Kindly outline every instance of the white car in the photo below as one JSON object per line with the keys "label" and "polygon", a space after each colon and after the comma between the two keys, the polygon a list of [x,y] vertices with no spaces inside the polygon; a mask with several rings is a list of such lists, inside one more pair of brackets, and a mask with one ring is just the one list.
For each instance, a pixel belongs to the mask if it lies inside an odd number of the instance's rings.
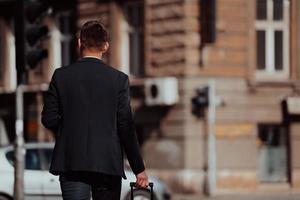
{"label": "white car", "polygon": [[[50,163],[54,144],[52,143],[29,143],[24,145],[26,150],[25,159],[24,184],[25,200],[54,200],[61,199],[61,192],[58,177],[53,175],[48,172],[48,168]],[[0,200],[12,200],[13,198],[14,170],[13,163],[14,154],[12,144],[11,146],[1,147],[0,150]],[[166,200],[170,199],[170,193],[165,184],[150,175],[149,180],[154,183],[154,199],[159,200]],[[125,170],[127,180],[122,180],[121,200],[130,200],[130,182],[136,181],[135,176],[130,170]],[[146,200],[151,198],[148,190],[135,190],[134,199]]]}

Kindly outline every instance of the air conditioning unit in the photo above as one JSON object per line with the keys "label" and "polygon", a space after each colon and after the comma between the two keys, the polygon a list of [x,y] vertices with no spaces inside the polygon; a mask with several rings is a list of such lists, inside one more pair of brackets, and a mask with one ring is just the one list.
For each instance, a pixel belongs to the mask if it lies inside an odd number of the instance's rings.
{"label": "air conditioning unit", "polygon": [[145,81],[145,99],[146,105],[152,106],[157,105],[173,105],[177,103],[179,99],[178,85],[178,81],[177,78],[173,77],[164,77],[160,78],[147,78]]}

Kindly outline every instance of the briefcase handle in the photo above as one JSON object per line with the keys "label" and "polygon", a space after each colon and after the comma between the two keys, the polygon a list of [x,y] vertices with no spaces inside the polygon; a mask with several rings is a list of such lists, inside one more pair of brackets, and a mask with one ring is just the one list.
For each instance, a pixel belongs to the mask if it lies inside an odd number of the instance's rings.
{"label": "briefcase handle", "polygon": [[[150,199],[153,200],[154,200],[153,188],[154,186],[153,182],[150,182],[148,186],[149,188],[150,186]],[[133,196],[134,189],[132,188],[134,188],[136,183],[134,182],[130,182],[131,194],[131,200],[135,199],[134,198],[134,194]]]}

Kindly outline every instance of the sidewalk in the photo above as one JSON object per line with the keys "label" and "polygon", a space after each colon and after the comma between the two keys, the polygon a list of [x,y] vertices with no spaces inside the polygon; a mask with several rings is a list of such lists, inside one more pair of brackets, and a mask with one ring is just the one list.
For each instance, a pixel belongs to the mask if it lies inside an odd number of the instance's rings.
{"label": "sidewalk", "polygon": [[234,194],[218,195],[212,198],[209,198],[204,196],[198,195],[199,196],[180,195],[174,195],[173,200],[300,200],[300,193],[282,194],[277,194],[279,193],[273,194],[254,194],[248,193],[250,194]]}

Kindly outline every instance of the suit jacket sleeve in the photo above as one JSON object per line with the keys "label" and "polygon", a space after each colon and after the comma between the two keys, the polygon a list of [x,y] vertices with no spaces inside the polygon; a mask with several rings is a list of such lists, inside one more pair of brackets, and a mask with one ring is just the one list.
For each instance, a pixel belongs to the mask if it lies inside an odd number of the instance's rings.
{"label": "suit jacket sleeve", "polygon": [[145,167],[142,159],[138,142],[137,137],[135,132],[135,128],[130,104],[129,85],[129,82],[127,74],[126,77],[122,79],[124,80],[119,80],[119,83],[121,83],[120,89],[118,93],[118,102],[117,121],[118,133],[119,135],[128,160],[134,174],[137,174],[145,170]]}
{"label": "suit jacket sleeve", "polygon": [[59,107],[59,95],[57,85],[57,70],[55,70],[49,85],[48,91],[47,91],[45,96],[44,97],[44,104],[42,112],[42,116],[41,121],[44,126],[49,129],[55,133],[57,133],[58,128],[60,123],[61,115]]}

